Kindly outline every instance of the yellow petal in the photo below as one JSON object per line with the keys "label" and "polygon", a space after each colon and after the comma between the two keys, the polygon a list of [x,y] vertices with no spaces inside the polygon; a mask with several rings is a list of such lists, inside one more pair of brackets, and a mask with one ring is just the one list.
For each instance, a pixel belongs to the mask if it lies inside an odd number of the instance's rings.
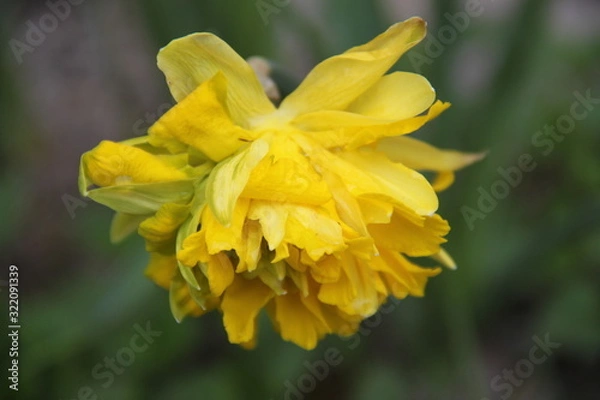
{"label": "yellow petal", "polygon": [[138,148],[109,141],[102,141],[97,147],[81,156],[84,173],[94,185],[103,187],[119,184],[146,183],[152,183],[187,179],[186,175],[157,157]]}
{"label": "yellow petal", "polygon": [[242,245],[242,238],[245,220],[248,212],[249,204],[249,200],[245,199],[239,199],[235,205],[230,225],[226,226],[222,225],[216,218],[210,208],[205,208],[202,220],[202,228],[206,233],[206,239],[208,251],[211,255],[223,251],[240,249]]}
{"label": "yellow petal", "polygon": [[220,296],[226,288],[230,286],[234,279],[234,268],[228,256],[224,253],[219,253],[209,257],[208,263],[199,265],[201,269],[207,278],[209,285],[211,294],[216,297]]}
{"label": "yellow petal", "polygon": [[148,277],[158,285],[168,290],[177,269],[177,260],[174,255],[165,255],[160,253],[152,252],[150,255],[150,260],[148,266],[146,267],[145,274]]}
{"label": "yellow petal", "polygon": [[287,260],[289,258],[290,254],[290,247],[286,242],[282,242],[275,250],[275,254],[274,258],[270,261],[273,263],[278,263],[283,260]]}
{"label": "yellow petal", "polygon": [[450,228],[447,222],[437,214],[431,217],[426,217],[424,226],[419,226],[404,218],[395,212],[389,224],[374,224],[368,226],[370,232],[374,239],[376,244],[380,250],[384,248],[392,249],[414,257],[434,255],[440,251],[440,244],[447,242],[443,237],[449,232]]}
{"label": "yellow petal", "polygon": [[383,201],[362,196],[357,199],[360,206],[361,213],[364,219],[366,224],[385,224],[390,222],[394,209],[393,204]]}
{"label": "yellow petal", "polygon": [[350,255],[345,255],[343,259],[343,269],[347,276],[350,284],[354,289],[355,295],[350,303],[340,306],[341,310],[351,315],[360,315],[365,318],[369,317],[375,313],[379,305],[378,297],[374,281],[373,271],[361,262],[357,262]]}
{"label": "yellow petal", "polygon": [[297,115],[318,110],[342,110],[379,80],[388,69],[397,61],[399,57],[425,37],[425,22],[419,18],[413,18],[393,25],[389,29],[366,44],[352,48],[340,55],[332,57],[322,62],[313,69],[297,89],[282,102],[280,109]]}
{"label": "yellow petal", "polygon": [[453,259],[444,249],[441,249],[439,253],[436,254],[431,256],[431,258],[439,262],[444,266],[452,270],[456,270],[457,268],[456,262]]}
{"label": "yellow petal", "polygon": [[200,263],[207,263],[210,257],[207,247],[206,238],[206,231],[202,230],[186,237],[183,241],[181,249],[177,254],[177,259],[186,267],[192,267]]}
{"label": "yellow petal", "polygon": [[254,339],[256,331],[256,318],[259,312],[269,301],[274,296],[274,292],[267,286],[262,283],[259,279],[246,280],[238,275],[224,293],[221,305],[224,325],[231,343],[240,343],[249,342]]}
{"label": "yellow petal", "polygon": [[275,202],[269,202],[257,200],[252,200],[248,214],[248,218],[252,220],[256,220],[260,223],[264,237],[267,242],[268,246],[271,251],[279,247],[285,235],[285,228],[289,211],[283,204]]}
{"label": "yellow petal", "polygon": [[321,283],[332,283],[337,282],[340,278],[341,272],[342,270],[340,260],[339,260],[333,256],[325,256],[317,262],[316,262],[315,266],[310,268],[310,272],[312,277],[316,282]]}
{"label": "yellow petal", "polygon": [[365,222],[362,217],[361,209],[357,200],[350,192],[340,177],[328,170],[324,170],[322,173],[325,180],[326,181],[335,201],[336,210],[342,221],[359,234],[363,236],[368,236],[368,233]]}
{"label": "yellow petal", "polygon": [[444,171],[437,174],[432,184],[433,189],[437,192],[441,192],[451,186],[455,179],[454,173],[450,171]]}
{"label": "yellow petal", "polygon": [[374,282],[375,274],[370,268],[361,263],[357,263],[355,259],[350,255],[346,255],[341,259],[342,273],[338,281],[322,284],[318,294],[319,300],[324,303],[337,306],[341,310],[350,315],[359,315],[363,318],[367,318],[375,313],[379,305],[379,299]]}
{"label": "yellow petal", "polygon": [[299,293],[303,296],[309,296],[309,283],[308,276],[305,272],[301,272],[293,268],[288,265],[286,270],[286,274],[291,280],[298,290]]}
{"label": "yellow petal", "polygon": [[221,224],[226,226],[230,224],[234,209],[237,201],[244,189],[250,177],[251,172],[266,155],[269,149],[269,145],[264,141],[260,139],[251,143],[251,145],[233,157],[218,164],[213,170],[207,181],[206,196],[209,205],[214,215]]}
{"label": "yellow petal", "polygon": [[299,142],[315,167],[321,170],[328,170],[341,178],[350,192],[357,198],[364,196],[389,202],[396,206],[405,208],[408,213],[412,213],[417,219],[422,215],[430,215],[437,209],[438,200],[434,190],[424,177],[415,171],[409,169],[398,163],[393,163],[381,153],[365,148],[350,152],[346,151],[338,151],[334,153],[324,150],[308,138],[299,135],[294,139]]}
{"label": "yellow petal", "polygon": [[[302,256],[302,251],[295,246],[289,245],[288,248],[288,257],[286,260],[286,265],[299,272],[306,273],[309,263],[304,262],[306,261]],[[310,260],[313,262],[315,261]]]}
{"label": "yellow petal", "polygon": [[260,224],[256,221],[246,220],[244,224],[244,228],[242,240],[242,251],[237,253],[240,258],[240,262],[236,271],[241,272],[240,266],[244,265],[244,269],[251,272],[256,269],[261,258],[262,252],[261,248],[263,236]]}
{"label": "yellow petal", "polygon": [[281,158],[276,161],[269,157],[265,157],[253,171],[242,194],[243,197],[281,202],[288,202],[318,205],[326,202],[331,199],[331,195],[326,184],[308,163],[305,158],[300,161],[289,158]]}
{"label": "yellow petal", "polygon": [[317,343],[329,330],[323,320],[311,312],[304,304],[299,294],[295,293],[275,297],[275,318],[282,337],[285,340],[290,341],[307,350],[311,350],[315,348]]}
{"label": "yellow petal", "polygon": [[[219,161],[231,155],[252,137],[251,133],[236,125],[232,122],[224,107],[227,83],[223,74],[219,73],[203,83],[186,97],[162,116],[149,130],[150,142],[158,146],[162,144],[161,139],[175,139],[196,149],[214,161]],[[159,142],[153,142],[153,138],[158,138]]]}
{"label": "yellow petal", "polygon": [[393,161],[400,162],[413,169],[438,172],[432,184],[433,188],[439,193],[449,187],[454,181],[454,171],[465,167],[484,158],[487,153],[464,153],[453,150],[446,150],[440,149],[419,140],[409,137],[384,138],[377,144],[377,149],[385,154]]}
{"label": "yellow petal", "polygon": [[437,171],[441,172],[458,170],[467,166],[484,158],[487,153],[464,153],[453,150],[449,150],[439,149],[429,144],[414,138],[403,136],[404,137],[386,138],[378,142],[377,150],[386,154],[390,160],[402,163],[408,167],[419,170],[433,171]]}
{"label": "yellow petal", "polygon": [[285,241],[296,246],[300,249],[304,249],[312,259],[316,261],[325,254],[332,254],[337,251],[343,251],[346,247],[341,228],[338,222],[321,210],[316,208],[298,205],[286,205],[289,212],[285,232]]}
{"label": "yellow petal", "polygon": [[403,298],[408,294],[418,297],[423,297],[426,284],[429,277],[433,277],[441,273],[441,268],[423,268],[411,262],[405,257],[394,251],[382,250],[381,255],[372,265],[374,269],[382,272],[384,278],[388,283],[391,293],[398,298]]}
{"label": "yellow petal", "polygon": [[229,45],[215,35],[208,33],[196,33],[174,40],[161,50],[158,55],[158,66],[164,73],[173,96],[177,101],[181,101],[202,83],[220,72],[226,77],[229,84],[227,91],[227,107],[231,113],[234,121],[239,125],[245,126],[247,119],[257,115],[267,114],[273,111],[274,107],[267,97],[255,73],[245,60],[238,55]]}
{"label": "yellow petal", "polygon": [[300,116],[292,121],[294,125],[306,131],[306,135],[325,148],[342,147],[353,149],[375,142],[381,138],[398,136],[408,134],[417,130],[449,108],[451,104],[437,101],[428,111],[425,115],[418,116],[406,119],[395,121],[356,114],[345,111],[319,111]]}
{"label": "yellow petal", "polygon": [[345,111],[363,115],[370,117],[393,121],[402,120],[417,116],[429,108],[433,103],[435,99],[435,91],[427,79],[420,75],[406,72],[394,72],[381,78],[378,82],[355,100]]}
{"label": "yellow petal", "polygon": [[338,154],[343,159],[357,168],[362,170],[370,175],[374,181],[378,183],[388,193],[393,196],[404,205],[420,215],[429,215],[435,212],[438,207],[438,198],[428,181],[419,173],[399,163],[393,163],[381,153],[364,149],[360,151],[348,152],[342,152]]}
{"label": "yellow petal", "polygon": [[139,225],[138,232],[147,242],[147,251],[158,251],[160,247],[170,242],[175,240],[176,236],[177,230],[187,218],[189,214],[189,206],[180,204],[168,203],[163,205],[153,217],[147,219]]}

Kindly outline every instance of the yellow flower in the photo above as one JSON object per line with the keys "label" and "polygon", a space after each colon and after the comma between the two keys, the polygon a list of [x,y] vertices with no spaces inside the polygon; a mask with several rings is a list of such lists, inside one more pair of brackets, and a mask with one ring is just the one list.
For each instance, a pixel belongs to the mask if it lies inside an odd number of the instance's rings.
{"label": "yellow flower", "polygon": [[[256,343],[256,317],[264,307],[282,338],[311,350],[325,334],[351,335],[363,319],[373,315],[388,297],[423,296],[427,279],[440,273],[440,268],[422,268],[408,257],[430,257],[453,269],[453,261],[441,247],[450,225],[436,213],[438,202],[436,192],[452,184],[453,172],[479,159],[481,155],[441,150],[405,135],[413,132],[450,106],[435,99],[435,91],[423,76],[406,72],[386,73],[403,54],[425,37],[425,21],[414,18],[394,25],[373,40],[319,63],[294,92],[275,107],[269,100],[252,68],[222,40],[207,32],[176,39],[158,53],[158,62],[177,104],[151,127],[147,136],[119,143],[105,141],[82,157],[80,172],[80,191],[117,212],[111,230],[111,240],[119,241],[137,228],[151,256],[146,275],[170,291],[171,308],[176,320],[219,309],[230,341],[250,348]],[[418,170],[438,173],[432,184]]]}

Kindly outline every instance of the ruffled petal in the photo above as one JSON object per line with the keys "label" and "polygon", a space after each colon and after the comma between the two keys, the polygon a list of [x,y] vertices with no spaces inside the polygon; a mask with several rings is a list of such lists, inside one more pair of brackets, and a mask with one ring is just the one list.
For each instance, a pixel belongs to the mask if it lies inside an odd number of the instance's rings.
{"label": "ruffled petal", "polygon": [[240,276],[236,276],[232,284],[228,287],[223,296],[221,307],[224,325],[231,343],[240,343],[251,342],[254,340],[256,332],[256,318],[261,309],[275,296],[274,292],[267,286],[257,279],[246,279]]}
{"label": "ruffled petal", "polygon": [[440,252],[440,244],[447,242],[443,237],[449,232],[450,228],[447,222],[437,214],[430,217],[426,217],[423,226],[418,226],[395,212],[389,224],[374,224],[368,226],[370,232],[373,237],[378,248],[388,248],[414,257],[429,256]]}
{"label": "ruffled petal", "polygon": [[181,225],[188,218],[190,209],[188,205],[172,203],[168,203],[163,205],[153,217],[147,219],[139,225],[138,232],[146,241],[146,247],[147,251],[159,251],[166,245],[173,245],[176,237],[177,230]]}
{"label": "ruffled petal", "polygon": [[365,319],[375,313],[379,305],[377,293],[373,284],[373,272],[369,267],[365,267],[356,261],[353,257],[346,254],[341,261],[342,272],[339,281],[322,284],[318,296],[319,300],[324,303],[337,306],[339,309],[350,315],[359,315]]}
{"label": "ruffled petal", "polygon": [[270,141],[270,152],[254,169],[241,196],[256,199],[316,205],[325,203],[331,199],[331,195],[326,184],[309,162],[302,154],[297,144],[284,137],[280,138],[276,136]]}
{"label": "ruffled petal", "polygon": [[202,228],[206,233],[207,250],[211,254],[216,254],[222,251],[237,250],[241,248],[242,244],[242,239],[244,226],[247,215],[250,201],[246,199],[239,199],[235,205],[230,224],[226,227],[217,220],[210,208],[205,208],[202,220]]}
{"label": "ruffled petal", "polygon": [[396,297],[401,299],[409,295],[420,297],[424,295],[425,287],[429,277],[433,277],[441,273],[441,268],[423,268],[409,261],[408,259],[397,252],[383,249],[381,253],[380,257],[374,261],[372,265],[375,270],[380,271],[391,293]]}
{"label": "ruffled petal", "polygon": [[329,328],[323,318],[318,318],[310,309],[305,306],[302,297],[299,293],[292,293],[285,295],[275,297],[275,319],[283,339],[290,341],[307,350],[311,350],[315,348],[318,342],[325,334],[329,332]]}
{"label": "ruffled petal", "polygon": [[286,205],[288,212],[288,216],[285,231],[284,240],[288,243],[295,245],[297,248],[305,250],[308,255],[315,261],[319,259],[325,254],[332,254],[335,252],[344,250],[346,246],[340,225],[337,221],[333,219],[324,211],[316,208],[297,205]]}
{"label": "ruffled petal", "polygon": [[282,242],[285,235],[285,229],[289,212],[287,208],[283,204],[275,202],[269,202],[257,200],[252,200],[248,214],[248,219],[259,221],[262,229],[263,235],[268,244],[268,248],[272,251],[279,247]]}
{"label": "ruffled petal", "polygon": [[224,253],[218,253],[218,254],[210,256],[208,263],[199,265],[208,281],[211,295],[217,297],[221,296],[225,289],[230,286],[234,279],[234,268],[228,256]]}

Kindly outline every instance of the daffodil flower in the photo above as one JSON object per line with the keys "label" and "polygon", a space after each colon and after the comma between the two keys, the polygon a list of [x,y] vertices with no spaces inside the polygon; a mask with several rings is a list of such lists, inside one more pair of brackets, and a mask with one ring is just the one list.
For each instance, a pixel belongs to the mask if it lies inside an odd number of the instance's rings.
{"label": "daffodil flower", "polygon": [[[147,136],[119,143],[104,141],[81,158],[80,192],[116,211],[111,230],[112,241],[120,241],[135,230],[144,238],[151,259],[145,274],[170,291],[170,307],[177,320],[218,309],[230,342],[249,347],[256,345],[258,313],[265,309],[282,338],[310,350],[327,334],[352,335],[362,320],[374,314],[389,297],[423,296],[428,278],[438,275],[442,269],[418,266],[412,257],[429,257],[452,269],[456,265],[441,247],[450,225],[438,215],[438,192],[453,183],[453,172],[479,159],[481,155],[441,150],[408,136],[449,107],[448,103],[437,101],[434,89],[423,76],[406,72],[386,73],[402,55],[425,37],[427,27],[422,19],[414,18],[394,25],[369,42],[321,62],[277,108],[270,100],[252,67],[222,40],[211,33],[197,33],[173,41],[158,53],[158,64],[177,103],[150,128]],[[419,171],[436,172],[437,176],[431,184]]]}

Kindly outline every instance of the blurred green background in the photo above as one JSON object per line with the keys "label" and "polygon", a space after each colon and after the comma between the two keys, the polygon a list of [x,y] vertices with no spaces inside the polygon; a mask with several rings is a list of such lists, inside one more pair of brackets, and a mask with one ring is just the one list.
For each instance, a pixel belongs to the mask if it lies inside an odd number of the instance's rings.
{"label": "blurred green background", "polygon": [[[474,6],[472,1],[416,1],[268,0],[80,1],[52,30],[17,57],[13,38],[25,44],[30,21],[37,25],[52,10],[45,1],[3,1],[0,9],[2,47],[0,69],[0,201],[2,281],[6,281],[11,262],[20,270],[20,391],[9,393],[5,376],[9,361],[3,362],[1,397],[29,399],[461,399],[600,399],[600,104],[589,103],[586,117],[576,121],[572,132],[556,139],[536,133],[569,113],[578,93],[600,99],[600,5],[599,1],[481,0],[481,15],[470,18],[464,29],[453,28],[449,18]],[[446,43],[419,45],[397,65],[397,69],[420,72],[430,79],[440,98],[455,105],[416,135],[436,145],[468,151],[489,150],[487,159],[459,173],[456,184],[441,195],[441,213],[453,227],[447,247],[460,267],[431,280],[425,299],[407,299],[366,322],[362,333],[350,340],[330,337],[309,353],[281,340],[263,319],[258,348],[250,352],[228,343],[218,313],[176,324],[168,309],[168,294],[142,276],[147,256],[138,237],[116,247],[107,240],[112,211],[80,198],[76,187],[78,156],[104,139],[123,140],[140,134],[173,102],[154,59],[158,49],[173,39],[199,30],[217,33],[244,57],[261,54],[277,63],[286,90],[320,60],[368,40],[393,23],[417,14],[428,20],[430,35]],[[501,178],[498,169],[516,166],[521,155],[530,154],[536,165],[508,195],[470,224],[464,216],[466,206],[476,211],[481,189],[489,193]],[[148,322],[160,335],[127,366],[99,380],[92,372],[109,357],[126,357],[132,336]],[[527,372],[527,361],[536,336],[562,344],[543,362]],[[320,365],[330,347],[339,353],[340,364],[310,378],[311,364]],[[510,383],[505,371],[520,368],[530,377]]]}

